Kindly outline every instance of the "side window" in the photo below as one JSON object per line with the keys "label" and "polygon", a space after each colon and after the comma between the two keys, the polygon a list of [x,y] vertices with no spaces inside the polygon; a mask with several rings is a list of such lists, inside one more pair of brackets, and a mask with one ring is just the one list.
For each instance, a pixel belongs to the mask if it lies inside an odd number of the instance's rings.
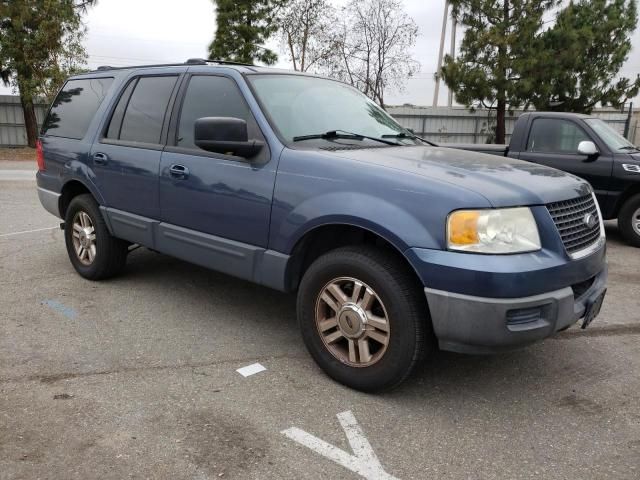
{"label": "side window", "polygon": [[228,78],[215,76],[201,76],[191,76],[183,101],[177,132],[177,146],[185,148],[197,148],[194,142],[194,125],[196,120],[203,117],[231,117],[243,119],[247,122],[249,138],[261,138],[261,134],[245,100],[234,81]]}
{"label": "side window", "polygon": [[527,145],[527,152],[550,153],[563,153],[568,154],[577,153],[579,142],[591,140],[584,131],[577,125],[570,121],[560,119],[540,118],[533,122]]}
{"label": "side window", "polygon": [[90,123],[103,100],[106,96],[114,78],[108,78],[101,78],[70,80],[66,83],[55,99],[42,128],[42,134],[75,139],[82,139],[86,133]]}
{"label": "side window", "polygon": [[107,133],[107,138],[136,142],[156,144],[160,143],[163,123],[170,97],[178,76],[152,76],[142,77],[135,81],[130,82],[121,96],[112,116]]}

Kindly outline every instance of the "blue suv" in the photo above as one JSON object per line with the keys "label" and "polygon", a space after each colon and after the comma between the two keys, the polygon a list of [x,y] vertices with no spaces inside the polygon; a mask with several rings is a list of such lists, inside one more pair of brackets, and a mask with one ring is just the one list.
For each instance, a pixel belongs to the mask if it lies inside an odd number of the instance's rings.
{"label": "blue suv", "polygon": [[105,67],[69,78],[55,99],[44,123],[38,147],[38,194],[44,208],[62,219],[69,260],[80,275],[94,281],[122,272],[129,250],[139,245],[278,290],[297,293],[297,316],[304,341],[314,359],[333,379],[363,391],[391,389],[406,378],[425,353],[434,348],[470,353],[495,353],[541,340],[581,320],[584,328],[598,315],[606,289],[605,233],[590,184],[567,173],[518,160],[432,146],[400,126],[377,105],[347,84],[307,74],[197,59],[182,64],[120,68]]}

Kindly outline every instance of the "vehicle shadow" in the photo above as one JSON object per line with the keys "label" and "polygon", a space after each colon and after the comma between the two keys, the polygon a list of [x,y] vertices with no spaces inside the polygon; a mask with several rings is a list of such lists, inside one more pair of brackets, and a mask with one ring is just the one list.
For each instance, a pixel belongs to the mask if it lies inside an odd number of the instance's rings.
{"label": "vehicle shadow", "polygon": [[[603,378],[616,369],[614,359],[600,356],[598,365],[584,362],[584,341],[577,338],[557,339],[564,336],[577,337],[572,329],[547,340],[512,352],[485,356],[475,356],[444,352],[434,349],[409,379],[396,390],[374,396],[385,402],[396,403],[403,408],[414,404],[424,404],[427,400],[459,402],[464,397],[477,401],[503,403],[526,401],[530,395],[554,390],[575,387],[586,379]],[[233,306],[229,314],[215,318],[198,320],[217,330],[224,329],[232,333],[240,321],[243,327],[265,332],[265,336],[257,340],[264,343],[260,351],[273,350],[274,357],[286,351],[310,366],[315,365],[306,352],[299,334],[296,320],[295,295],[282,293],[200,267],[163,255],[141,250],[132,255],[124,275],[115,281],[129,283],[134,287],[143,283],[153,290],[178,292],[180,302],[202,303],[204,310],[219,308],[225,301]],[[313,388],[318,379],[300,379],[301,384]],[[338,389],[360,398],[361,394],[335,384]],[[566,371],[572,371],[572,379],[567,383]],[[323,375],[319,368],[313,369],[319,375]]]}

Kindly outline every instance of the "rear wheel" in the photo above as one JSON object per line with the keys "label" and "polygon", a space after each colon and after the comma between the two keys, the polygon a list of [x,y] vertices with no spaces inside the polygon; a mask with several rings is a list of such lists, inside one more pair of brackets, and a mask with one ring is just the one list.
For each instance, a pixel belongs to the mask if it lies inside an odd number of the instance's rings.
{"label": "rear wheel", "polygon": [[636,195],[626,200],[621,209],[618,218],[618,225],[621,233],[626,242],[635,247],[640,247],[640,195]]}
{"label": "rear wheel", "polygon": [[394,388],[407,378],[427,349],[427,338],[431,331],[424,292],[404,263],[392,253],[365,246],[340,248],[324,255],[315,261],[304,274],[298,293],[298,318],[304,341],[313,358],[328,375],[347,386],[364,391],[379,391]]}
{"label": "rear wheel", "polygon": [[65,216],[65,241],[70,261],[78,273],[87,279],[96,280],[106,279],[115,275],[123,269],[128,251],[127,243],[110,235],[97,203],[90,194],[83,194],[75,197],[71,200]]}

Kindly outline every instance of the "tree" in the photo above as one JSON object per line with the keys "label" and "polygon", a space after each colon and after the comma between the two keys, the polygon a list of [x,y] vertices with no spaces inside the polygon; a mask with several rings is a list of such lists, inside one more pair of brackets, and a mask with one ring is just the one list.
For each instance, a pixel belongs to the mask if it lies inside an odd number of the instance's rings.
{"label": "tree", "polygon": [[81,21],[82,16],[88,6],[95,4],[95,0],[49,0],[45,2],[38,0],[0,0],[0,77],[5,85],[11,85],[19,91],[29,146],[34,147],[37,139],[37,123],[34,106],[34,99],[40,95],[50,95],[52,90],[61,82],[67,71],[77,68],[87,57],[81,42],[85,30]]}
{"label": "tree", "polygon": [[418,26],[404,11],[400,0],[352,0],[340,11],[340,17],[332,37],[333,54],[322,61],[322,70],[328,75],[350,83],[383,107],[385,90],[392,86],[401,91],[406,80],[419,70],[419,63],[413,59],[408,52],[415,44],[418,33]]}
{"label": "tree", "polygon": [[640,79],[616,78],[632,48],[630,38],[638,23],[636,0],[581,0],[572,2],[558,14],[554,26],[540,35],[540,51],[545,52],[523,72],[523,78],[531,78],[535,85],[526,86],[533,91],[528,101],[539,110],[555,110],[588,113],[598,104],[619,107],[628,99],[637,95],[640,87]]}
{"label": "tree", "polygon": [[216,23],[217,27],[214,39],[209,47],[210,57],[217,59],[251,64],[257,61],[270,65],[277,61],[277,54],[271,50],[264,47],[265,42],[277,31],[278,25],[276,19],[278,9],[284,0],[212,0],[216,6]]}
{"label": "tree", "polygon": [[[536,53],[535,39],[543,24],[542,15],[559,1],[556,0],[451,0],[454,15],[461,24],[466,27],[457,59],[447,55],[440,73],[446,84],[454,93],[457,101],[468,106],[473,106],[475,102],[484,107],[496,109],[496,143],[505,143],[505,116],[507,107],[514,108],[520,106],[527,96],[526,86],[521,80],[521,71],[527,69],[526,64],[531,61]],[[530,77],[528,85],[536,82]]]}
{"label": "tree", "polygon": [[292,0],[287,6],[280,17],[279,21],[280,39],[289,58],[293,65],[294,70],[305,72],[312,68],[316,67],[322,62],[327,60],[334,53],[333,37],[332,39],[333,27],[337,21],[336,9],[326,0]]}

